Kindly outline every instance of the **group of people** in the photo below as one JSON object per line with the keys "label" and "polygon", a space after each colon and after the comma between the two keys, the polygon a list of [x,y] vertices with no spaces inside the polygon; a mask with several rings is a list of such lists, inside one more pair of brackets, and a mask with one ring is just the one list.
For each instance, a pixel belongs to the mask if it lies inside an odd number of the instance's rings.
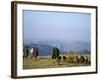
{"label": "group of people", "polygon": [[34,57],[36,60],[39,54],[38,49],[38,48],[35,47],[30,49],[28,46],[26,46],[23,51],[25,51],[23,53],[25,54],[22,56],[32,58]]}
{"label": "group of people", "polygon": [[57,59],[58,58],[60,54],[60,50],[56,47],[55,46],[52,50],[52,59]]}
{"label": "group of people", "polygon": [[[23,54],[24,52],[23,56],[26,57],[33,58],[33,56],[36,60],[39,55],[39,53],[38,48],[34,47],[33,48],[29,48],[27,45],[23,50]],[[52,48],[52,59],[57,59],[58,58],[60,54],[60,50],[56,47]]]}

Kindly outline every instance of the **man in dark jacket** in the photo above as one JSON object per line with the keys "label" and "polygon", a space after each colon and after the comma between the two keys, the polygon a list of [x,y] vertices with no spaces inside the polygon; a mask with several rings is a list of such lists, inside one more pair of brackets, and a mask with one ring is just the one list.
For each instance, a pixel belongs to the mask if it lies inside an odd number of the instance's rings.
{"label": "man in dark jacket", "polygon": [[60,52],[58,48],[56,47],[55,46],[52,50],[52,59],[57,59],[55,58],[59,57]]}
{"label": "man in dark jacket", "polygon": [[56,57],[57,58],[58,58],[60,53],[59,49],[57,48],[55,49]]}

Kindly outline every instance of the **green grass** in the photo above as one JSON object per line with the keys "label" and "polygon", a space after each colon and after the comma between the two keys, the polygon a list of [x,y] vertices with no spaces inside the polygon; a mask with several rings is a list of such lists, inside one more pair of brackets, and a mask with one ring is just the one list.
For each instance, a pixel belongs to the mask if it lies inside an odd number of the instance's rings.
{"label": "green grass", "polygon": [[[62,59],[59,65],[58,64],[56,60],[55,59],[51,59],[51,56],[44,56],[37,59],[37,60],[33,58],[29,59],[30,58],[23,58],[23,69],[32,69],[45,68],[53,68],[66,67],[78,67],[85,66],[89,66],[92,64],[88,63],[67,63],[65,60],[65,63]],[[87,55],[89,59],[90,61],[90,55]],[[68,56],[70,55],[65,55]],[[63,55],[64,55],[64,54],[63,53]]]}

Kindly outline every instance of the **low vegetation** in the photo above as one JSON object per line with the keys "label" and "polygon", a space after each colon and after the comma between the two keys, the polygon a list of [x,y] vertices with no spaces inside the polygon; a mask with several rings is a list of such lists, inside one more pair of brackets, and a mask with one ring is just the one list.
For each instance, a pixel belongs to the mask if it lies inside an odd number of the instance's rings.
{"label": "low vegetation", "polygon": [[27,57],[25,58],[24,56],[23,61],[23,69],[29,69],[44,68],[52,68],[67,67],[77,67],[86,66],[90,66],[91,64],[91,59],[90,54],[80,54],[74,53],[76,54],[60,54],[60,57],[62,58],[56,59],[52,59],[52,57],[50,56],[40,56],[36,59],[32,57],[33,58],[29,58]]}

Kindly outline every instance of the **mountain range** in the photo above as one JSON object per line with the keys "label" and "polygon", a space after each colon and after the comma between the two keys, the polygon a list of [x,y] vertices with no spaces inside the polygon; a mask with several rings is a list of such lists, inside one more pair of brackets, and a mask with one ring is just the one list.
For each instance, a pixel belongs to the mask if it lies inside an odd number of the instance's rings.
{"label": "mountain range", "polygon": [[52,51],[52,50],[53,47],[57,47],[60,51],[61,52],[75,51],[88,52],[90,52],[91,46],[89,42],[66,42],[52,41],[36,41],[32,42],[28,44],[24,44],[24,47],[27,46],[30,48],[35,47],[37,47],[39,52],[39,55],[42,56],[51,55]]}

